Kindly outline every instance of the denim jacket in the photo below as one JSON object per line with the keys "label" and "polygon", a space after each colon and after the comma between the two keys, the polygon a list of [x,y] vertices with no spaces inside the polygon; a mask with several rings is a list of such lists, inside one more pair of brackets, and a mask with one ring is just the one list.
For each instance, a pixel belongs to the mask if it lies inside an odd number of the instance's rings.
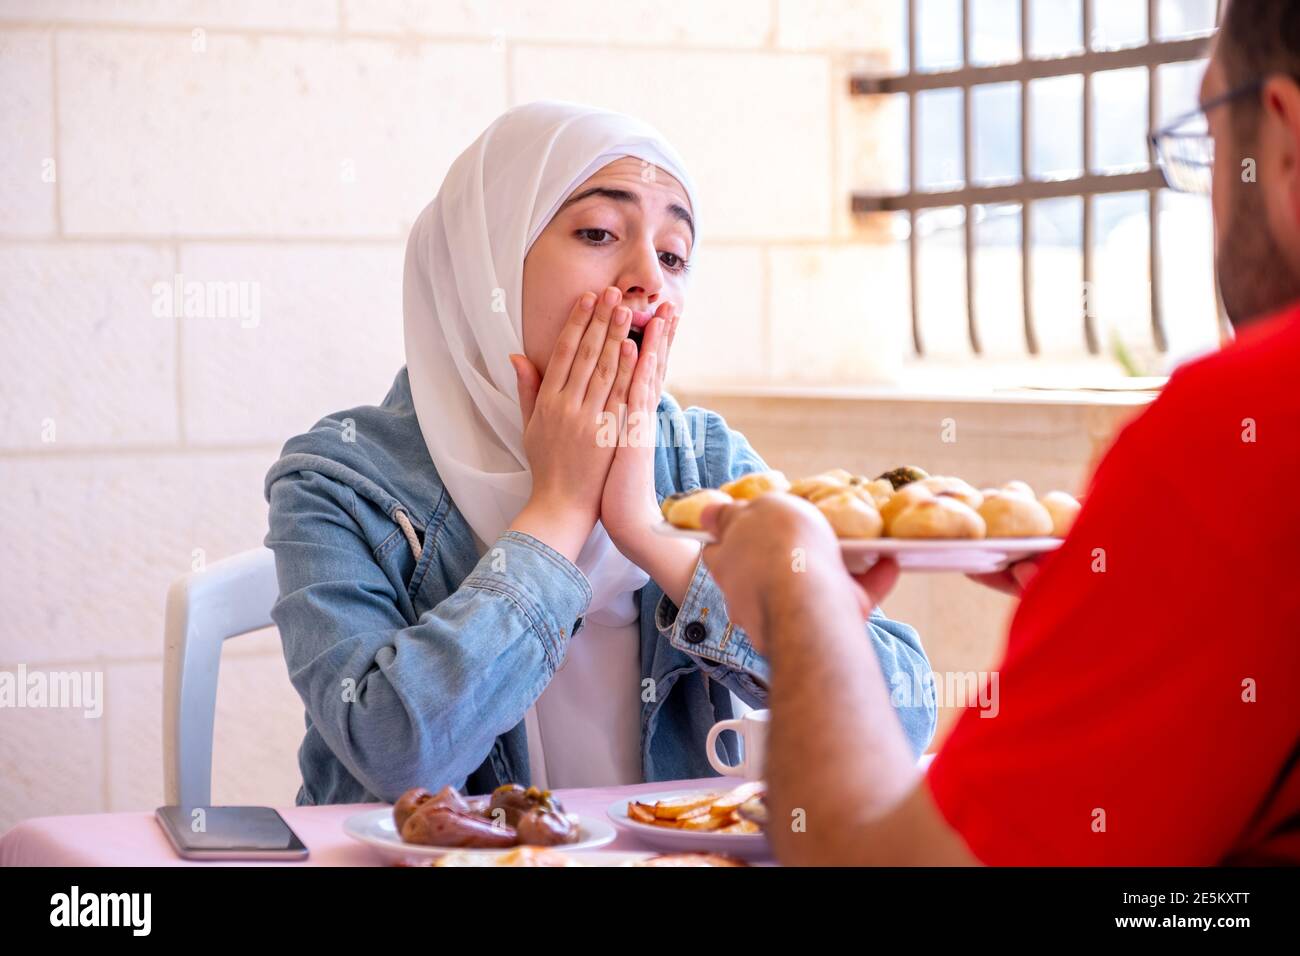
{"label": "denim jacket", "polygon": [[[412,785],[484,793],[505,782],[530,783],[524,716],[564,660],[568,643],[579,631],[592,591],[583,573],[563,555],[529,534],[506,530],[480,558],[469,527],[440,481],[425,445],[403,368],[383,404],[336,413],[288,442],[264,481],[270,508],[266,545],[274,551],[280,595],[271,615],[280,632],[290,678],[306,707],[298,804],[392,801]],[[731,691],[752,708],[766,706],[769,665],[728,618],[723,596],[700,560],[680,610],[652,580],[640,590],[641,764],[646,781],[716,776],[705,755],[705,735],[715,722],[733,717]],[[666,393],[660,403],[655,472],[656,495],[720,484],[767,465],[718,414],[693,406],[684,410]],[[863,629],[878,655],[886,680],[918,686],[930,668],[916,631],[876,612]],[[895,708],[916,754],[928,745],[937,724],[934,702],[929,698]],[[739,759],[733,734],[719,738],[729,763]]]}

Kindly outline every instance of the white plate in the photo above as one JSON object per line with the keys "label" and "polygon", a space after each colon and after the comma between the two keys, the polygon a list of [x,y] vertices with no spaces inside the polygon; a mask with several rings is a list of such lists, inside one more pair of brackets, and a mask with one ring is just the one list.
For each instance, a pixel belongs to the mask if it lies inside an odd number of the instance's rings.
{"label": "white plate", "polygon": [[[862,573],[882,556],[892,556],[903,570],[970,573],[978,574],[998,571],[1019,560],[1055,550],[1062,544],[1062,539],[1050,537],[970,539],[951,540],[882,538],[872,539],[839,539],[845,564],[852,573]],[[691,539],[708,544],[716,540],[709,532],[676,528],[664,520],[654,526],[655,531],[666,536]]]}
{"label": "white plate", "polygon": [[[555,849],[572,859],[575,864],[585,867],[626,867],[636,865],[657,855],[656,853],[644,851],[588,850],[575,852],[563,847]],[[477,867],[497,865],[493,855],[478,854],[470,865]]]}
{"label": "white plate", "polygon": [[[771,853],[765,834],[723,834],[712,832],[681,830],[641,823],[627,816],[629,798],[622,798],[610,804],[607,810],[608,817],[619,830],[635,836],[637,840],[664,852],[706,852],[727,854],[744,860],[763,860],[771,858]],[[724,794],[729,787],[723,784],[717,790],[693,789],[638,795],[631,802],[649,803],[691,795]]]}
{"label": "white plate", "polygon": [[[498,856],[515,848],[481,849],[428,846],[406,843],[397,832],[391,806],[356,814],[346,819],[343,825],[344,832],[351,837],[370,846],[391,862],[400,862],[409,860],[424,861],[457,851],[486,856]],[[579,815],[579,842],[555,848],[567,852],[605,846],[616,838],[616,830],[603,820]]]}

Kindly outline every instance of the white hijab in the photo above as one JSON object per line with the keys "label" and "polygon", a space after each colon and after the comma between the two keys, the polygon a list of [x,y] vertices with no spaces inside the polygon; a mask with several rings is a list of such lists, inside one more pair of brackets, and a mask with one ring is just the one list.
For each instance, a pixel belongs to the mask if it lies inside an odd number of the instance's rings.
{"label": "white hijab", "polygon": [[[685,189],[698,225],[698,195],[679,155],[654,128],[628,116],[568,102],[539,101],[511,108],[491,124],[452,164],[436,197],[420,214],[409,237],[404,276],[405,351],[414,407],[430,455],[457,508],[473,528],[481,556],[517,516],[531,494],[531,472],[525,455],[516,377],[507,355],[522,352],[522,280],[524,259],[530,247],[574,189],[606,164],[626,155],[641,159],[669,172]],[[649,581],[646,574],[619,553],[598,521],[576,562],[593,587],[589,615],[618,603]]]}

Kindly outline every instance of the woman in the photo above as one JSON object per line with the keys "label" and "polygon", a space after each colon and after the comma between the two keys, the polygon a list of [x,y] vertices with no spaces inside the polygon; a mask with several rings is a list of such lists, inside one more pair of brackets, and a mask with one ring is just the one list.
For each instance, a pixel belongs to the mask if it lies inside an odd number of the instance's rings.
{"label": "woman", "polygon": [[[506,111],[457,159],[409,237],[404,283],[406,363],[382,405],[336,413],[289,442],[265,481],[281,596],[274,609],[291,677],[307,708],[299,804],[393,800],[409,787],[455,785],[476,794],[510,781],[558,788],[711,776],[703,741],[712,723],[733,716],[735,705],[764,706],[768,668],[741,630],[734,628],[695,543],[652,534],[663,497],[681,490],[714,486],[767,466],[715,412],[682,408],[661,389],[696,240],[698,195],[676,152],[655,130],[626,116],[567,103],[537,102]],[[864,626],[888,676],[914,683],[929,667],[916,633],[878,616]],[[935,709],[929,703],[897,710],[918,754],[934,733]],[[727,759],[736,761],[736,742],[726,736]]]}

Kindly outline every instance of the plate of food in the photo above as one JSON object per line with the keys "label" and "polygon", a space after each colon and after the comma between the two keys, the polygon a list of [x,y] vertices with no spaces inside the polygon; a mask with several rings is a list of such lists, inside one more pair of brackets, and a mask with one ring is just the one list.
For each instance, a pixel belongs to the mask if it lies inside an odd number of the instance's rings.
{"label": "plate of food", "polygon": [[[550,791],[508,783],[486,796],[466,797],[449,785],[436,793],[417,787],[406,791],[393,806],[359,813],[348,818],[342,827],[349,836],[376,849],[389,862],[418,866],[455,851],[463,857],[488,859],[522,849],[517,858],[533,857],[538,849],[575,851],[596,849],[613,841],[617,833],[605,820],[567,813]],[[526,863],[513,865],[550,865]]]}
{"label": "plate of food", "polygon": [[465,851],[453,851],[432,860],[424,861],[413,865],[443,867],[552,867],[573,868],[602,867],[725,867],[748,866],[746,862],[723,854],[695,852],[675,853],[631,852],[604,850],[576,851],[546,847],[523,846],[498,854],[488,854]]}
{"label": "plate of food", "polygon": [[633,835],[641,842],[660,850],[676,853],[705,853],[745,860],[766,859],[772,856],[764,831],[766,825],[765,786],[761,781],[752,781],[733,788],[677,790],[615,801],[607,809],[607,816],[619,830]]}
{"label": "plate of food", "polygon": [[666,497],[660,506],[664,521],[655,527],[658,533],[713,543],[714,537],[701,529],[700,516],[706,505],[751,500],[765,494],[791,494],[814,505],[838,537],[845,562],[850,571],[859,574],[885,555],[896,559],[902,569],[978,573],[996,572],[1017,561],[1058,548],[1082,506],[1075,497],[1060,490],[1039,495],[1026,482],[1014,480],[997,487],[976,488],[957,476],[931,475],[916,466],[904,466],[871,478],[837,468],[791,482],[781,471],[755,471],[717,489],[699,488]]}

